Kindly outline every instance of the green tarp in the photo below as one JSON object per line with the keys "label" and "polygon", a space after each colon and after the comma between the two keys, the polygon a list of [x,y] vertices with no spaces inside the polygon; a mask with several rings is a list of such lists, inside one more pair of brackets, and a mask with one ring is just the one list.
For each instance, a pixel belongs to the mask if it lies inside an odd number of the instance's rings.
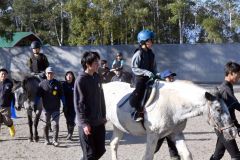
{"label": "green tarp", "polygon": [[41,41],[40,40],[34,33],[30,32],[17,32],[13,33],[13,38],[12,40],[8,40],[5,38],[1,38],[0,36],[0,47],[4,48],[5,47],[12,47],[16,46],[16,44],[20,42],[22,40],[27,37],[34,36],[36,40],[37,40]]}

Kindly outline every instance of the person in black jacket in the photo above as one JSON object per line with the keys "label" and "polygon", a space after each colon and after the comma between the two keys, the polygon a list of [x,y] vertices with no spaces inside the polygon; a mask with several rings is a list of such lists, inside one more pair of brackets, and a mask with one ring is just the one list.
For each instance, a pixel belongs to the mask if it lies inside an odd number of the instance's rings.
{"label": "person in black jacket", "polygon": [[[232,62],[231,61],[225,64],[225,77],[224,81],[218,88],[220,92],[222,98],[226,104],[228,108],[231,117],[235,125],[239,131],[240,127],[235,115],[235,110],[236,110],[240,111],[240,104],[234,94],[233,87],[233,85],[237,83],[240,77],[240,66],[238,63]],[[217,140],[216,147],[214,153],[211,157],[210,160],[220,160],[224,155],[225,150],[227,150],[230,155],[232,160],[240,160],[240,152],[239,150],[235,139],[230,140],[226,140],[224,137],[222,132],[219,132],[219,130],[215,129],[215,132],[217,136]]]}
{"label": "person in black jacket", "polygon": [[73,94],[75,78],[74,73],[71,71],[67,71],[65,75],[65,81],[63,83],[63,90],[65,98],[65,104],[66,104],[65,108],[64,113],[66,120],[67,127],[68,133],[67,137],[66,138],[67,140],[71,140],[72,138],[73,133],[75,124],[74,119],[75,121],[75,113],[73,99]]}
{"label": "person in black jacket", "polygon": [[44,80],[40,82],[39,87],[37,93],[37,97],[35,101],[34,110],[36,112],[37,107],[36,107],[39,101],[40,97],[42,98],[43,108],[42,116],[43,114],[44,118],[45,123],[43,128],[44,132],[45,141],[45,145],[49,145],[51,144],[49,140],[49,124],[50,126],[52,120],[53,124],[53,141],[52,143],[55,147],[59,145],[58,140],[59,127],[60,109],[60,100],[62,101],[63,105],[63,111],[65,108],[65,98],[63,92],[62,86],[60,82],[58,80],[54,79],[54,73],[52,67],[48,67],[45,72],[46,74],[47,79]]}
{"label": "person in black jacket", "polygon": [[42,79],[45,70],[49,65],[49,63],[47,57],[42,53],[40,53],[41,43],[37,41],[33,41],[31,44],[31,48],[33,52],[30,57],[29,60],[29,68],[32,73],[32,74],[37,75],[39,75]]}
{"label": "person in black jacket", "polygon": [[81,63],[84,71],[80,72],[75,82],[74,89],[74,104],[76,115],[76,123],[78,127],[79,131],[79,137],[81,146],[83,153],[83,160],[95,160],[100,159],[105,152],[106,151],[105,146],[105,133],[106,113],[105,102],[100,77],[97,73],[99,66],[100,55],[96,52],[85,52],[81,60]]}
{"label": "person in black jacket", "polygon": [[5,68],[1,68],[0,71],[0,124],[3,123],[7,126],[9,127],[9,132],[11,137],[14,137],[15,135],[15,130],[12,119],[11,118],[11,101],[12,101],[14,97],[13,98],[13,93],[12,91],[13,85],[12,81],[7,78],[8,76],[8,72]]}

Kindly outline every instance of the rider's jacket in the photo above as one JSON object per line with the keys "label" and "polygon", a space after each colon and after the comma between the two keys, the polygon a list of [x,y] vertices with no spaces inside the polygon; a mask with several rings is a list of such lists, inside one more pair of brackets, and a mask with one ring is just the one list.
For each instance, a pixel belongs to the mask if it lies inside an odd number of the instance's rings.
{"label": "rider's jacket", "polygon": [[37,73],[44,72],[45,70],[49,65],[49,63],[46,56],[44,54],[40,53],[39,54],[38,56],[34,56],[34,54],[32,53],[29,60],[29,67],[31,72]]}
{"label": "rider's jacket", "polygon": [[236,118],[235,111],[235,109],[239,111],[240,111],[240,104],[234,94],[233,86],[230,82],[226,81],[224,81],[218,88],[222,97],[222,98],[226,104],[229,110],[231,118],[233,121],[236,127],[240,127]]}
{"label": "rider's jacket", "polygon": [[149,72],[156,74],[156,67],[155,56],[151,49],[145,50],[141,48],[140,48],[135,51],[135,52],[132,59],[131,67],[134,74],[134,75],[139,76],[149,76]]}
{"label": "rider's jacket", "polygon": [[11,106],[11,102],[13,99],[13,95],[12,90],[13,84],[11,80],[7,79],[3,80],[5,81],[0,82],[0,108],[4,108],[9,107]]}
{"label": "rider's jacket", "polygon": [[[64,98],[62,86],[60,82],[57,80],[56,79],[50,80],[44,79],[46,80],[44,80],[40,82],[37,94],[37,96],[42,98],[43,106],[43,110],[47,112],[52,112],[59,111],[60,109],[60,100],[61,100],[63,96]],[[64,103],[63,105],[65,105]]]}

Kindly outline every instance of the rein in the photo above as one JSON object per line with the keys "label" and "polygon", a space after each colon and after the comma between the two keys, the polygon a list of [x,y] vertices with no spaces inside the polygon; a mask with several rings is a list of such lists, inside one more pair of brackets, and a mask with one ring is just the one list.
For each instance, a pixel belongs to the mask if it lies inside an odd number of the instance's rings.
{"label": "rein", "polygon": [[222,127],[219,126],[215,121],[210,114],[210,107],[209,103],[211,102],[208,102],[208,121],[210,122],[211,119],[214,124],[214,128],[220,132],[221,133],[225,130],[230,128],[235,126],[234,125],[233,123],[232,123],[226,126]]}

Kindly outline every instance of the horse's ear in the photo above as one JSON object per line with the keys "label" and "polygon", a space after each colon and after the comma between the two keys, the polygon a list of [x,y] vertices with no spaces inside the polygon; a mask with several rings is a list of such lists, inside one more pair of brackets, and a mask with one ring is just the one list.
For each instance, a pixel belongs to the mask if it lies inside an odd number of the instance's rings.
{"label": "horse's ear", "polygon": [[209,93],[210,92],[205,92],[205,98],[210,101],[212,101],[216,100],[216,97]]}

